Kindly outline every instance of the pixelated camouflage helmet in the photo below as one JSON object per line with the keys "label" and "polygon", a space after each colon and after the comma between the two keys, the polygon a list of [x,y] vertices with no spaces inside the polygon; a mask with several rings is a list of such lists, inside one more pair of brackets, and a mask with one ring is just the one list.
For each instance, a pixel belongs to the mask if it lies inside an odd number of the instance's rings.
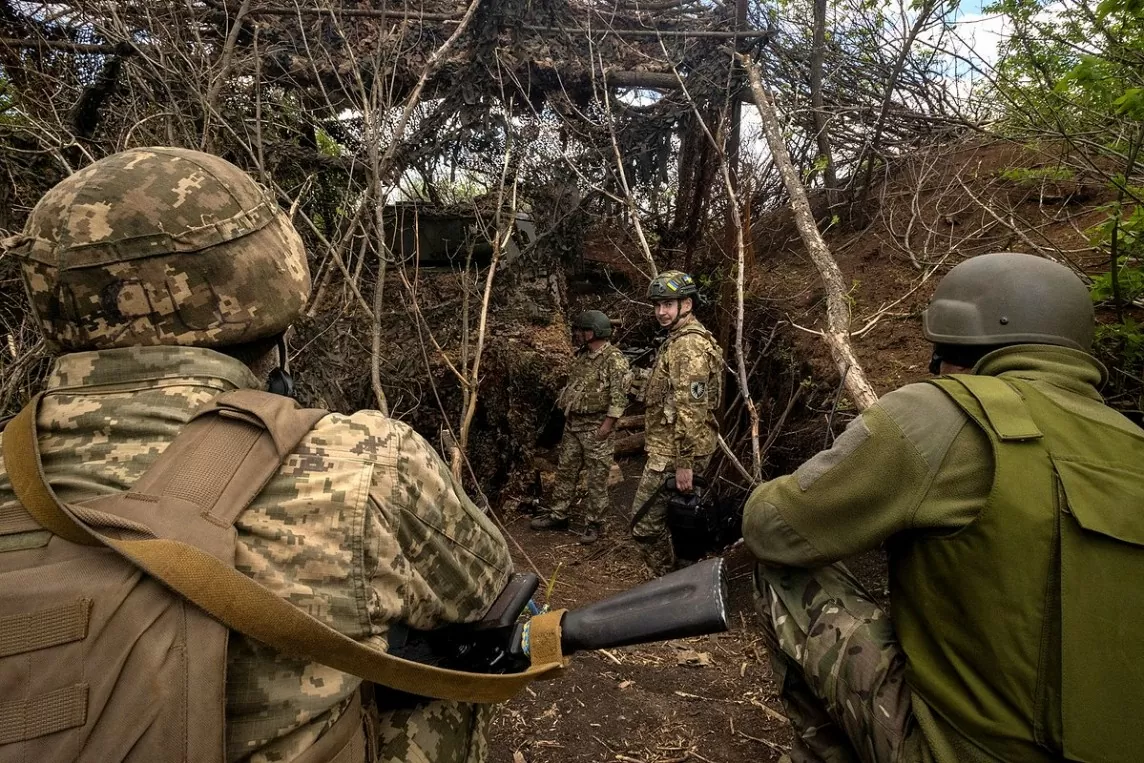
{"label": "pixelated camouflage helmet", "polygon": [[1065,346],[1088,352],[1091,348],[1094,331],[1094,310],[1088,289],[1068,267],[1038,256],[1007,252],[976,256],[957,265],[939,283],[923,318],[923,334],[935,344],[964,345],[992,345],[1035,343]]}
{"label": "pixelated camouflage helmet", "polygon": [[192,345],[212,347],[243,343],[281,333],[298,317],[309,295],[311,283],[303,243],[291,223],[267,192],[242,170],[221,158],[197,151],[174,148],[144,148],[125,151],[103,159],[71,175],[47,192],[31,212],[22,234],[4,241],[5,248],[18,258],[34,314],[50,349],[64,352],[141,345]]}
{"label": "pixelated camouflage helmet", "polygon": [[612,332],[612,327],[610,319],[603,312],[596,310],[589,310],[580,313],[572,323],[573,327],[582,329],[591,330],[596,338],[606,338],[611,336]]}
{"label": "pixelated camouflage helmet", "polygon": [[680,299],[687,297],[695,298],[698,294],[698,287],[694,279],[689,274],[676,270],[670,270],[662,273],[651,280],[647,292],[647,298],[653,302]]}

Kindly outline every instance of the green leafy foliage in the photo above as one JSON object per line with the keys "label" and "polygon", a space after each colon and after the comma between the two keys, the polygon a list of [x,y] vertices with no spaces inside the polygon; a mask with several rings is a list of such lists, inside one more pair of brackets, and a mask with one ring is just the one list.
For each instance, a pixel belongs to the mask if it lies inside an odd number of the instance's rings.
{"label": "green leafy foliage", "polygon": [[1144,325],[1130,316],[1126,316],[1122,322],[1097,325],[1093,353],[1112,370],[1108,385],[1103,392],[1107,398],[1114,401],[1119,398],[1126,400],[1128,406],[1144,411],[1144,389],[1140,384],[1141,379],[1139,375],[1144,367]]}
{"label": "green leafy foliage", "polygon": [[1091,287],[1092,298],[1099,304],[1119,298],[1121,303],[1130,303],[1144,296],[1144,208],[1136,204],[1126,211],[1123,204],[1117,202],[1103,207],[1108,213],[1108,217],[1088,231],[1092,245],[1111,254],[1115,238],[1115,249],[1117,254],[1116,269],[1094,277]]}
{"label": "green leafy foliage", "polygon": [[1126,317],[1125,322],[1102,325],[1098,325],[1094,342],[1098,353],[1109,355],[1119,356],[1130,366],[1139,366],[1144,363],[1144,326],[1131,317]]}
{"label": "green leafy foliage", "polygon": [[1080,134],[1104,136],[1105,143],[1117,140],[1125,121],[1144,119],[1144,17],[1139,10],[1144,0],[1102,0],[1095,12],[1085,0],[999,0],[984,10],[1005,15],[1013,31],[1001,47],[998,68],[998,96],[1013,127],[1050,130],[1060,135]]}
{"label": "green leafy foliage", "polygon": [[[1121,256],[1118,260],[1118,271],[1117,278],[1122,300],[1130,302],[1144,296],[1144,270],[1140,265],[1140,261]],[[1110,272],[1095,277],[1091,286],[1091,292],[1093,300],[1098,303],[1110,302],[1115,295],[1112,283],[1112,274]]]}
{"label": "green leafy foliage", "polygon": [[342,148],[334,138],[324,129],[320,127],[316,127],[314,133],[319,152],[323,155],[330,158],[338,158],[342,152]]}
{"label": "green leafy foliage", "polygon": [[[1083,155],[1086,174],[1101,175],[1117,200],[1102,207],[1105,217],[1088,231],[1091,247],[1104,254],[1108,271],[1094,276],[1091,286],[1092,300],[1102,308],[1094,351],[1112,371],[1109,398],[1129,407],[1140,405],[1144,358],[1144,333],[1136,306],[1144,299],[1144,190],[1138,186],[1144,157],[1144,0],[1100,0],[1095,4],[1081,0],[997,0],[985,11],[1005,15],[1010,33],[1000,51],[995,92],[1006,130],[1022,136],[1046,136]],[[1052,170],[1015,168],[1002,173],[1002,177],[1023,185],[1068,179]]]}
{"label": "green leafy foliage", "polygon": [[[1094,353],[1114,371],[1108,391],[1118,395],[1144,397],[1144,391],[1131,385],[1138,379],[1137,374],[1144,366],[1144,327],[1130,314],[1118,308],[1144,299],[1144,207],[1136,205],[1128,209],[1119,201],[1105,206],[1109,216],[1088,231],[1092,245],[1111,254],[1115,245],[1117,267],[1094,277],[1090,288],[1093,300],[1098,304],[1108,304],[1117,309],[1117,320],[1097,325],[1094,341]],[[1139,400],[1136,405],[1144,405],[1144,400]]]}

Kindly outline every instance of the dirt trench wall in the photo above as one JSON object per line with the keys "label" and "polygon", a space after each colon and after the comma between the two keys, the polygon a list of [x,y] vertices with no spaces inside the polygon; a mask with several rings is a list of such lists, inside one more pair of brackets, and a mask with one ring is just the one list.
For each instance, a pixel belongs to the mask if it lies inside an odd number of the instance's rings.
{"label": "dirt trench wall", "polygon": [[[480,487],[492,503],[519,465],[527,462],[553,407],[572,351],[564,305],[564,280],[561,271],[526,264],[500,273],[494,281],[480,365],[478,403],[471,427],[468,450],[471,469],[463,473],[467,488],[477,487],[472,475],[479,476]],[[464,400],[459,374],[472,365],[477,343],[484,276],[445,271],[424,271],[406,276],[413,290],[391,273],[387,285],[387,303],[382,311],[380,375],[391,415],[411,425],[447,457],[453,438],[459,434]],[[299,323],[292,344],[298,354],[294,364],[303,403],[345,412],[378,406],[371,384],[372,318],[336,297],[324,311]]]}

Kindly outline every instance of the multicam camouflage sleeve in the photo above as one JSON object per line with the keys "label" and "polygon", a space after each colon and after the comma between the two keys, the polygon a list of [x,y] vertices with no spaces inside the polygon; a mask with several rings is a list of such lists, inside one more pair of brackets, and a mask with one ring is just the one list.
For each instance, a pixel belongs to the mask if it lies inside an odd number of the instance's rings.
{"label": "multicam camouflage sleeve", "polygon": [[621,352],[617,351],[611,354],[608,360],[607,379],[609,394],[609,406],[606,413],[607,417],[618,418],[622,417],[627,406],[629,389],[631,389],[633,375],[629,363]]}
{"label": "multicam camouflage sleeve", "polygon": [[674,468],[692,468],[697,455],[707,455],[714,450],[714,433],[712,429],[710,410],[718,392],[710,388],[718,370],[712,368],[712,361],[706,346],[707,340],[699,336],[693,335],[678,339],[670,348],[671,395],[675,410],[673,431],[674,449]]}

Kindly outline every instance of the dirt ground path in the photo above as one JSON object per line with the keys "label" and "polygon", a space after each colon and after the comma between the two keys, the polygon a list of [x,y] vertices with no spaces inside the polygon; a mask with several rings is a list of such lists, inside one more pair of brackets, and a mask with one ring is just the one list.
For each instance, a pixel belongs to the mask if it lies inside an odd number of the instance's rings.
{"label": "dirt ground path", "polygon": [[[614,761],[629,763],[754,763],[777,760],[789,747],[790,734],[778,700],[752,606],[750,555],[742,546],[727,553],[732,631],[724,634],[576,655],[565,677],[536,684],[502,708],[493,725],[491,761],[519,763],[580,763]],[[546,580],[555,576],[552,600],[555,606],[572,607],[592,602],[644,581],[643,566],[618,514],[609,519],[606,536],[592,547],[579,546],[573,533],[531,533],[526,512],[512,511],[502,518],[509,533],[521,546],[513,550],[518,570],[537,569]],[[642,465],[636,462],[621,463],[626,479],[612,490],[614,504],[627,512]]]}

